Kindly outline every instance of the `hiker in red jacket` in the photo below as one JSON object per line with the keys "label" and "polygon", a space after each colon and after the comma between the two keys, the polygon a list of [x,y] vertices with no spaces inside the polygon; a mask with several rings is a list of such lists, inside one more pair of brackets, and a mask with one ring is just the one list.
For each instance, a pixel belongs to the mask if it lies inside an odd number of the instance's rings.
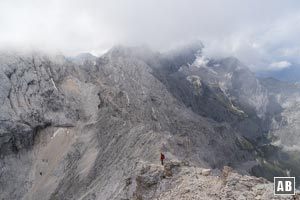
{"label": "hiker in red jacket", "polygon": [[160,155],[161,164],[163,165],[163,162],[165,158],[164,154],[161,152]]}

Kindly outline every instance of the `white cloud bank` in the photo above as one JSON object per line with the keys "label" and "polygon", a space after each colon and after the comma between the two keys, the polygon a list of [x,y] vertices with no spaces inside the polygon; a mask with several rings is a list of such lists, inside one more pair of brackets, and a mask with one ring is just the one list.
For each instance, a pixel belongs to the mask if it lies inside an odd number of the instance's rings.
{"label": "white cloud bank", "polygon": [[206,46],[205,53],[209,56],[236,56],[254,70],[259,70],[271,65],[274,60],[285,60],[291,63],[300,62],[300,42],[298,38],[300,34],[300,1],[294,0],[243,0],[153,0],[147,1],[135,0],[50,0],[0,0],[0,48],[39,48],[44,50],[59,51],[71,55],[85,51],[100,53],[118,43],[129,45],[147,44],[153,48],[163,50],[182,42],[198,39],[202,40]]}
{"label": "white cloud bank", "polygon": [[275,71],[290,67],[291,65],[291,63],[287,61],[278,61],[280,62],[275,62],[271,63],[267,69],[268,70],[273,70]]}

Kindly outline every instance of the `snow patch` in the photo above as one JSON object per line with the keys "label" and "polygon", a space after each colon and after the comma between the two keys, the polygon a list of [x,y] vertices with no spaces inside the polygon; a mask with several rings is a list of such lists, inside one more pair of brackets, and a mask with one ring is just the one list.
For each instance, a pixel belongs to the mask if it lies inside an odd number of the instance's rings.
{"label": "snow patch", "polygon": [[58,90],[52,78],[51,77],[51,81],[55,89]]}
{"label": "snow patch", "polygon": [[234,111],[235,109],[235,111],[240,113],[244,113],[245,112],[241,110],[236,107],[232,104],[231,106]]}
{"label": "snow patch", "polygon": [[51,138],[51,139],[55,137],[59,134],[60,134],[61,130],[62,130],[64,129],[60,128],[56,130]]}
{"label": "snow patch", "polygon": [[207,67],[207,63],[210,61],[204,56],[198,56],[194,62],[193,65],[198,68],[205,67]]}

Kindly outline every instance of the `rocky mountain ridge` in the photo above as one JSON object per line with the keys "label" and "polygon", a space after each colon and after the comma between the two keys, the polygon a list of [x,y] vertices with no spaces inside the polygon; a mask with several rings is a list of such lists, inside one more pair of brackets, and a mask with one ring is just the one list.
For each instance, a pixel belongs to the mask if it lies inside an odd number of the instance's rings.
{"label": "rocky mountain ridge", "polygon": [[[130,47],[116,46],[104,55],[98,58],[88,55],[79,56],[73,59],[60,56],[50,57],[43,54],[31,54],[19,55],[2,53],[0,57],[0,98],[1,102],[0,137],[0,186],[2,190],[0,197],[4,199],[121,199],[125,196],[138,199],[131,188],[126,194],[126,180],[139,170],[139,162],[157,163],[160,151],[165,152],[167,159],[183,161],[197,167],[217,169],[229,165],[241,173],[246,174],[265,170],[275,172],[265,167],[252,168],[261,165],[261,159],[271,160],[259,146],[285,140],[276,137],[276,141],[271,138],[276,127],[278,131],[286,129],[293,130],[295,120],[284,122],[284,115],[291,108],[289,103],[292,98],[295,106],[298,101],[298,90],[294,89],[286,100],[279,101],[278,92],[271,89],[268,83],[258,79],[242,64],[235,57],[216,60],[203,57],[201,51],[204,46],[200,43],[194,43],[178,50],[162,54],[154,52],[144,47]],[[151,199],[153,196],[142,195],[142,199]],[[164,191],[160,191],[161,199],[165,199]],[[283,173],[280,167],[276,172]],[[295,111],[294,117],[299,113]]]}

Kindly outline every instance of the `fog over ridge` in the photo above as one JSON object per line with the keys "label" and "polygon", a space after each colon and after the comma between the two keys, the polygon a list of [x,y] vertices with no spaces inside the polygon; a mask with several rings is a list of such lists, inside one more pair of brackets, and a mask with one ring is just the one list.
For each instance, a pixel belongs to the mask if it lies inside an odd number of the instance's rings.
{"label": "fog over ridge", "polygon": [[39,1],[35,0],[22,1],[18,0],[1,0],[0,5],[0,45],[2,49],[12,48],[25,49],[42,49],[50,51],[59,51],[67,55],[75,55],[81,52],[89,52],[99,55],[116,44],[133,45],[146,44],[155,49],[162,51],[191,40],[200,39],[205,45],[204,53],[210,57],[236,56],[253,70],[277,70],[300,62],[300,42],[297,38],[300,34],[300,11],[300,2],[291,0],[286,1],[272,0],[261,1],[257,0],[240,1],[236,0],[222,1],[215,0],[209,1],[190,0],[186,1],[178,0],[151,1],[127,0],[122,1],[70,0]]}

